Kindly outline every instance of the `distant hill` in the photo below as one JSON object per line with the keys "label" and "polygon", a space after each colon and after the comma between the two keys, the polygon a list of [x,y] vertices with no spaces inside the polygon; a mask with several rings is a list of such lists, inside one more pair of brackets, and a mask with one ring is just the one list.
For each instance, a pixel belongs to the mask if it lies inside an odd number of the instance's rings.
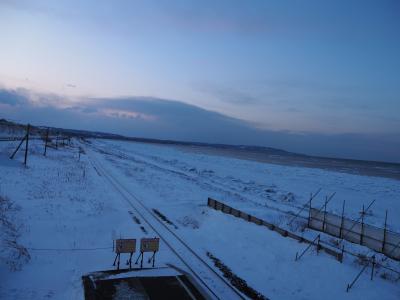
{"label": "distant hill", "polygon": [[[294,153],[279,149],[267,147],[250,145],[234,145],[166,140],[148,138],[128,137],[122,135],[99,132],[52,127],[36,126],[32,125],[30,133],[34,135],[44,135],[48,129],[51,136],[58,135],[66,137],[74,137],[91,138],[108,139],[167,145],[171,145],[179,147],[186,151],[192,151],[206,154],[215,155],[229,156],[237,158],[275,164],[304,167],[324,169],[354,174],[391,178],[400,180],[400,164],[380,162],[345,159],[312,156]],[[17,136],[23,136],[26,131],[26,125],[21,124],[4,119],[0,119],[0,137]]]}
{"label": "distant hill", "polygon": [[[99,132],[52,127],[38,126],[31,125],[31,134],[44,134],[48,128],[51,135],[61,135],[73,137],[96,138],[113,139],[148,143],[163,144],[187,146],[209,147],[221,149],[235,149],[244,151],[263,152],[267,152],[271,154],[282,155],[289,155],[304,156],[279,149],[267,147],[258,146],[217,144],[213,143],[191,142],[147,138],[127,137],[122,135]],[[17,134],[18,136],[22,136],[26,131],[26,125],[6,120],[7,119],[0,119],[0,135],[5,132]]]}

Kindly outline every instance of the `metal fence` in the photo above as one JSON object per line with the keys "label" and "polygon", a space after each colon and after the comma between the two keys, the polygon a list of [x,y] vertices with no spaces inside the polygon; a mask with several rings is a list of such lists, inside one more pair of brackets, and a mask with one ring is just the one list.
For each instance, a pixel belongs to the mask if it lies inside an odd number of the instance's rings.
{"label": "metal fence", "polygon": [[393,259],[400,260],[400,234],[390,231],[385,228],[379,228],[362,222],[356,221],[324,211],[314,208],[310,208],[308,224],[310,228],[324,232],[351,242],[366,246],[378,252],[380,252]]}

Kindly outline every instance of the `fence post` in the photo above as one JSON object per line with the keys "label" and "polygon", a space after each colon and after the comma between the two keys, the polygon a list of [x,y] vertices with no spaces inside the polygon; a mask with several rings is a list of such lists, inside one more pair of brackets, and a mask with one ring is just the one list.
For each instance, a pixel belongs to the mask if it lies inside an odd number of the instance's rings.
{"label": "fence post", "polygon": [[[375,201],[375,198],[368,206],[366,210],[364,208],[364,204],[363,207],[363,211],[360,217],[355,221],[353,221],[353,225],[348,229],[346,229],[346,233],[343,235],[342,239],[346,239],[345,238],[350,231],[351,233],[351,231],[355,226],[359,224],[359,220],[362,219],[363,221],[364,217],[365,211],[369,211],[367,210],[372,206]],[[360,238],[362,241],[362,234],[364,225],[362,221],[362,229],[360,234]],[[358,232],[354,232],[352,233],[356,233]],[[360,242],[361,244],[361,241]]]}
{"label": "fence post", "polygon": [[374,274],[375,262],[375,255],[373,255],[372,258],[372,264],[371,269],[372,267],[371,272],[371,282],[373,279]]}
{"label": "fence post", "polygon": [[28,150],[29,142],[29,138],[30,124],[28,124],[27,127],[26,139],[25,150],[25,154],[24,163],[26,167],[27,162]]}
{"label": "fence post", "polygon": [[364,206],[363,204],[362,212],[361,225],[360,240],[360,245],[364,244],[363,243],[363,239],[364,227],[364,216],[365,212],[364,210]]}
{"label": "fence post", "polygon": [[341,264],[343,262],[344,254],[344,249],[345,247],[343,243],[340,257],[340,260],[339,260]]}
{"label": "fence post", "polygon": [[350,284],[347,284],[346,292],[350,292],[349,291],[365,270],[368,266],[370,261],[368,260],[367,264],[364,266],[354,279]]}
{"label": "fence post", "polygon": [[287,224],[288,226],[292,224],[292,223],[300,214],[308,205],[312,200],[312,199],[316,197],[321,190],[321,188],[313,195],[314,194],[310,193],[310,200],[307,201],[301,208],[298,212],[299,213],[295,214]]}
{"label": "fence post", "polygon": [[339,237],[342,238],[342,234],[344,219],[345,203],[345,199],[343,202],[342,211],[341,224],[340,226]]}
{"label": "fence post", "polygon": [[23,143],[27,137],[26,134],[20,142],[16,149],[15,149],[13,153],[10,157],[10,159],[13,159],[15,155],[18,151]]}
{"label": "fence post", "polygon": [[45,145],[44,156],[46,156],[47,150],[48,138],[49,132],[49,128],[47,128],[45,141]]}
{"label": "fence post", "polygon": [[299,256],[297,251],[296,253],[296,257],[295,259],[296,261],[300,259],[308,250],[309,249],[313,246],[315,245],[315,241],[317,241],[318,239],[317,246],[317,255],[319,250],[318,247],[319,249],[318,245],[319,247],[320,234],[313,239],[315,240],[312,240],[303,252],[302,252]]}
{"label": "fence post", "polygon": [[384,251],[386,240],[386,234],[387,222],[388,210],[386,210],[385,218],[384,227],[383,239],[382,244],[382,248],[381,252],[384,253]]}
{"label": "fence post", "polygon": [[311,217],[312,201],[312,192],[310,196],[309,207],[309,212],[308,223],[308,227],[310,227]]}
{"label": "fence post", "polygon": [[326,197],[324,207],[324,214],[322,227],[322,231],[325,232],[326,218],[327,200],[328,202],[327,197],[326,195]]}

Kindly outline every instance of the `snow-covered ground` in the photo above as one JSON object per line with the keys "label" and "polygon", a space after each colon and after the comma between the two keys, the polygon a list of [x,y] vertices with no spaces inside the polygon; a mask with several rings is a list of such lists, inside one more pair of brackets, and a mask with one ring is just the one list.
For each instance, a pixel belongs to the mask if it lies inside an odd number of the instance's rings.
{"label": "snow-covered ground", "polygon": [[[192,247],[205,260],[213,266],[207,252],[219,259],[250,286],[270,299],[400,299],[399,281],[381,279],[379,272],[371,283],[368,273],[363,274],[350,292],[346,294],[346,287],[362,268],[352,257],[346,257],[342,264],[324,253],[309,252],[298,262],[294,261],[295,254],[305,249],[305,245],[258,226],[211,209],[206,206],[207,197],[213,197],[237,208],[282,226],[288,222],[287,211],[296,212],[308,199],[311,192],[322,189],[314,204],[321,206],[326,195],[337,192],[327,210],[341,212],[342,200],[346,200],[346,216],[357,218],[362,205],[376,199],[366,222],[382,227],[385,209],[389,209],[389,229],[400,231],[400,220],[396,217],[400,212],[400,181],[383,178],[360,176],[315,169],[274,165],[231,158],[185,152],[170,146],[115,141],[91,140],[90,143],[79,143],[87,151],[78,162],[78,141],[72,146],[57,150],[50,149],[47,157],[42,157],[43,142],[34,140],[26,169],[21,163],[21,153],[14,162],[6,156],[16,144],[0,143],[0,195],[20,207],[11,213],[14,224],[20,225],[18,243],[27,248],[31,260],[21,263],[21,270],[11,271],[2,261],[0,267],[0,299],[79,299],[83,297],[81,275],[92,271],[110,269],[114,258],[111,247],[113,237],[136,237],[155,236],[151,230],[137,215],[91,163],[95,159],[127,189],[141,200],[148,208],[156,210],[170,221],[169,227]],[[157,258],[157,265],[169,263],[179,265],[178,259],[161,242],[161,250]],[[354,246],[355,250],[370,253],[365,247]],[[392,263],[391,267],[399,269],[398,263]],[[310,235],[317,233],[305,232]]]}
{"label": "snow-covered ground", "polygon": [[[31,145],[32,153],[28,158],[28,168],[22,166],[22,153],[15,161],[11,161],[3,153],[9,153],[11,147],[3,147],[0,159],[0,182],[1,194],[20,206],[19,214],[12,220],[21,225],[19,243],[27,248],[31,258],[28,264],[23,265],[20,271],[12,272],[3,263],[0,267],[0,299],[43,299],[47,297],[57,299],[83,299],[81,276],[85,273],[98,270],[110,269],[114,258],[112,250],[112,239],[117,237],[144,236],[143,232],[133,221],[125,202],[117,197],[92,166],[83,154],[79,162],[77,148],[61,148],[57,151],[50,149],[46,158],[42,155],[43,143],[35,140]],[[63,249],[56,252],[50,249]]]}
{"label": "snow-covered ground", "polygon": [[[274,206],[274,202],[279,201],[277,207],[281,208],[286,205],[285,209],[289,210],[295,206],[300,206],[308,201],[311,193],[321,188],[322,192],[313,202],[313,206],[319,207],[323,205],[326,196],[336,192],[334,199],[328,204],[328,210],[341,214],[343,200],[346,200],[346,215],[351,218],[358,218],[363,204],[368,205],[372,200],[377,199],[370,210],[370,215],[366,221],[370,224],[382,227],[386,209],[390,209],[388,224],[392,230],[400,230],[400,219],[396,218],[400,210],[400,200],[399,196],[400,188],[399,181],[390,179],[347,174],[311,168],[293,167],[261,163],[243,160],[183,152],[168,146],[123,142],[96,142],[103,150],[114,153],[107,159],[116,161],[118,154],[122,159],[119,168],[123,168],[126,164],[134,162],[136,167],[152,174],[162,174],[162,178],[165,182],[171,175],[174,180],[179,179],[200,186],[205,194],[225,202],[229,202],[236,207],[251,210],[255,206],[260,213],[260,206]],[[132,175],[143,181],[149,176],[138,176],[136,172]],[[155,182],[155,189],[162,189],[159,182]],[[269,209],[263,209],[265,214],[269,214]],[[178,188],[184,192],[183,186]],[[292,210],[297,213],[297,208]]]}

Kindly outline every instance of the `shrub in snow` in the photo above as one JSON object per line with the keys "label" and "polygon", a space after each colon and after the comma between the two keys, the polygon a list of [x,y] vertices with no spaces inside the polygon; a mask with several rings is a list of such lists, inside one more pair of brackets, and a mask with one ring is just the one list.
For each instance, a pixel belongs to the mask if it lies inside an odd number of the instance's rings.
{"label": "shrub in snow", "polygon": [[387,280],[393,282],[398,282],[400,279],[400,277],[392,272],[387,271],[383,271],[380,275],[381,278],[385,280]]}
{"label": "shrub in snow", "polygon": [[290,192],[286,194],[281,194],[280,196],[280,200],[284,202],[294,202],[295,198],[295,195],[292,193]]}
{"label": "shrub in snow", "polygon": [[193,229],[198,229],[200,226],[198,221],[192,217],[188,216],[186,216],[178,222],[184,226],[185,227],[191,227]]}
{"label": "shrub in snow", "polygon": [[248,285],[246,281],[235,274],[233,273],[231,269],[227,266],[219,259],[209,252],[207,252],[207,256],[213,261],[215,266],[222,272],[224,277],[228,279],[232,285],[251,299],[262,300],[269,300],[265,296]]}
{"label": "shrub in snow", "polygon": [[354,261],[355,263],[359,265],[364,266],[368,264],[369,264],[369,257],[365,254],[358,254]]}
{"label": "shrub in snow", "polygon": [[[294,232],[304,232],[307,227],[307,223],[302,220],[296,220],[289,225],[289,229]],[[291,221],[291,217],[286,217],[285,220],[286,224],[290,219]]]}
{"label": "shrub in snow", "polygon": [[13,203],[12,201],[5,197],[0,196],[0,265],[4,265],[8,267],[12,271],[20,270],[23,264],[27,263],[30,259],[30,256],[26,248],[21,245],[17,242],[19,235],[19,228],[10,220],[15,220],[15,214],[20,208]]}

